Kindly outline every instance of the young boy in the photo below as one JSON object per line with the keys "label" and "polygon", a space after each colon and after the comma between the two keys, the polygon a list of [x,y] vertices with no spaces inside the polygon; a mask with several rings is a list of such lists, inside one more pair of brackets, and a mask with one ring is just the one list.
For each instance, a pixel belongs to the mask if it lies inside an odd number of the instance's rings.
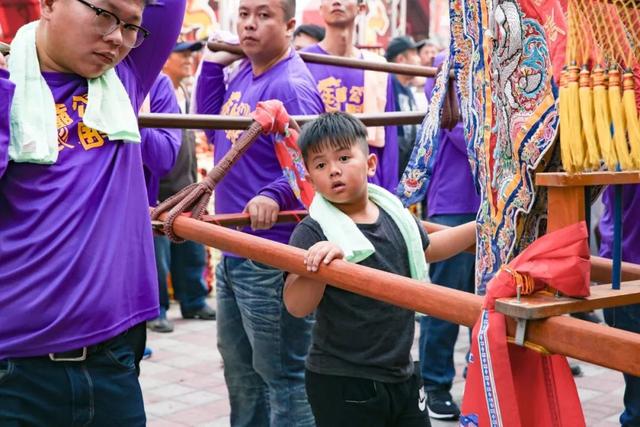
{"label": "young boy", "polygon": [[[302,317],[317,310],[311,348],[306,363],[306,386],[309,400],[318,426],[429,426],[429,421],[425,409],[425,398],[419,372],[415,372],[410,352],[414,336],[414,312],[326,285],[316,280],[291,274],[287,277],[284,293],[284,304],[292,315]],[[326,114],[304,127],[298,142],[308,171],[308,178],[317,192],[308,216],[294,230],[289,244],[308,250],[304,260],[309,271],[316,272],[320,264],[328,264],[335,259],[347,258],[366,266],[424,280],[426,269],[425,259],[431,262],[445,259],[472,245],[475,239],[475,226],[474,222],[433,234],[430,239],[416,221],[391,193],[367,183],[367,178],[375,174],[377,156],[368,153],[367,130],[360,121],[345,113],[334,112]],[[351,245],[362,236],[372,245],[373,252]]]}

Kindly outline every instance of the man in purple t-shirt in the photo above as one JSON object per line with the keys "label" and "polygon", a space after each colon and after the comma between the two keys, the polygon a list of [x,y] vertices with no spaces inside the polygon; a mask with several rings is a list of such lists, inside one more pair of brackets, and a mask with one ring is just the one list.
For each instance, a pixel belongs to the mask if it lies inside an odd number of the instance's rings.
{"label": "man in purple t-shirt", "polygon": [[[231,406],[231,425],[236,426],[305,426],[315,424],[307,399],[304,381],[304,362],[310,342],[311,319],[297,319],[288,314],[282,304],[283,271],[226,252],[217,266],[216,279],[218,346],[224,362],[224,370]],[[196,89],[196,101],[198,113],[246,116],[255,110],[257,102],[274,99],[282,101],[289,114],[320,114],[324,109],[312,77],[299,56],[291,46],[291,38],[295,24],[295,0],[240,0],[237,30],[241,46],[248,59],[241,64],[226,89],[224,85],[224,67],[237,58],[224,52],[206,52]],[[231,169],[215,190],[215,210],[216,214],[249,212],[252,224],[244,232],[286,244],[293,229],[293,224],[274,225],[278,211],[301,208],[275,156],[273,135],[261,135]],[[207,133],[208,140],[214,144],[214,159],[217,163],[238,139],[242,131],[227,130]]]}
{"label": "man in purple t-shirt", "polygon": [[[427,216],[430,221],[449,226],[455,226],[474,220],[479,206],[479,197],[476,191],[467,155],[463,126],[460,121],[452,130],[442,129],[440,135],[441,145],[427,192]],[[427,406],[430,417],[438,419],[456,419],[459,415],[459,410],[450,393],[455,372],[453,356],[455,343],[459,332],[459,325],[428,316],[420,317],[420,366],[427,398]],[[473,293],[475,281],[474,276],[475,260],[472,254],[461,253],[445,261],[431,264],[429,268],[430,279],[433,283],[455,289]],[[425,86],[425,95],[430,99],[435,79],[427,79]],[[440,65],[448,54],[448,50],[437,55],[434,60],[434,66]]]}
{"label": "man in purple t-shirt", "polygon": [[[30,64],[38,67],[53,101],[48,111],[57,141],[57,159],[51,165],[6,160],[6,147],[11,135],[0,110],[0,166],[0,199],[0,358],[0,425],[146,425],[144,407],[136,370],[145,336],[145,321],[158,315],[158,304],[153,245],[142,161],[149,146],[112,139],[84,123],[85,109],[97,101],[90,95],[89,81],[114,68],[134,112],[138,110],[178,36],[185,0],[162,0],[146,6],[144,0],[42,0],[42,18],[34,29],[37,52]],[[17,86],[11,110],[19,97],[29,99],[23,70],[9,76]],[[0,91],[7,84],[5,72],[0,75]],[[22,123],[29,123],[31,116],[15,117]]]}
{"label": "man in purple t-shirt", "polygon": [[[622,185],[622,260],[640,265],[640,185]],[[640,426],[640,378],[624,373],[625,385],[624,402],[625,408],[619,420],[622,427]],[[607,187],[604,192],[602,199],[604,207],[604,211],[599,228],[601,236],[600,255],[607,258],[612,258],[614,216],[613,212],[614,202],[614,187]],[[640,303],[616,308],[604,309],[605,319],[610,326],[640,334]]]}
{"label": "man in purple t-shirt", "polygon": [[[306,63],[314,78],[327,111],[341,111],[352,113],[389,112],[396,111],[391,80],[391,76],[380,73],[350,68],[320,64]],[[319,43],[302,50],[312,53],[381,61],[385,61],[384,57],[356,49],[353,45],[355,30],[355,21],[360,7],[357,0],[322,0],[320,4],[320,13],[326,25],[325,38]],[[377,155],[378,167],[375,175],[369,181],[383,187],[390,191],[395,192],[398,182],[398,153],[397,131],[395,126],[386,126],[382,128],[369,128],[369,152]]]}

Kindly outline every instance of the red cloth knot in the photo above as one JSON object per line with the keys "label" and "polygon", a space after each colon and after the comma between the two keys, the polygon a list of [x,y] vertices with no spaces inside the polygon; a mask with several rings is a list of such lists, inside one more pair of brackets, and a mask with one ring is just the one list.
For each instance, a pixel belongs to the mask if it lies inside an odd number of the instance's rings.
{"label": "red cloth knot", "polygon": [[541,290],[548,286],[558,290],[567,296],[576,297],[585,297],[590,295],[589,287],[590,281],[590,255],[587,242],[588,234],[585,222],[583,221],[545,235],[536,240],[520,254],[498,272],[488,284],[483,308],[493,309],[497,298],[511,297],[516,296],[519,278],[530,276],[535,283],[533,292]]}
{"label": "red cloth knot", "polygon": [[277,133],[286,135],[289,125],[290,118],[282,102],[278,100],[267,100],[258,103],[254,112],[252,112],[252,118],[261,125],[264,134]]}

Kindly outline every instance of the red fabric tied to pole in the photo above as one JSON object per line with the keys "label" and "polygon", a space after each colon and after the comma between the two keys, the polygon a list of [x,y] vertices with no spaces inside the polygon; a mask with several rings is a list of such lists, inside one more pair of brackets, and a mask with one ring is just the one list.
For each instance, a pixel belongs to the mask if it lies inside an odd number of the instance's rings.
{"label": "red fabric tied to pole", "polygon": [[257,103],[256,109],[252,114],[252,118],[262,126],[264,135],[272,133],[276,134],[275,152],[281,167],[295,195],[303,204],[308,209],[314,197],[314,190],[310,183],[305,179],[306,171],[301,152],[297,144],[298,134],[297,130],[289,128],[290,118],[281,101],[275,100],[270,100]]}
{"label": "red fabric tied to pole", "polygon": [[582,297],[589,295],[590,267],[587,229],[584,221],[548,234],[538,239],[505,267],[489,282],[481,316],[473,328],[472,342],[460,420],[460,426],[477,426],[532,427],[537,426],[570,427],[585,426],[584,416],[570,368],[564,356],[543,354],[537,351],[507,342],[506,320],[504,315],[495,311],[495,299],[517,296],[517,284],[528,283],[534,292],[550,286],[569,296]]}

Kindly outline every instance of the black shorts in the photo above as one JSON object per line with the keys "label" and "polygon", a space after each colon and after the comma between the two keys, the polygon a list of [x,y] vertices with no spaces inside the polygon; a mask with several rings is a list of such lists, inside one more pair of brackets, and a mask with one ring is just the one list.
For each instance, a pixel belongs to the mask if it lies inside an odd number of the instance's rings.
{"label": "black shorts", "polygon": [[318,427],[431,427],[426,407],[426,396],[423,389],[419,368],[412,377],[403,382],[395,383],[383,382],[360,378],[319,374],[306,370],[306,388],[309,401]]}

